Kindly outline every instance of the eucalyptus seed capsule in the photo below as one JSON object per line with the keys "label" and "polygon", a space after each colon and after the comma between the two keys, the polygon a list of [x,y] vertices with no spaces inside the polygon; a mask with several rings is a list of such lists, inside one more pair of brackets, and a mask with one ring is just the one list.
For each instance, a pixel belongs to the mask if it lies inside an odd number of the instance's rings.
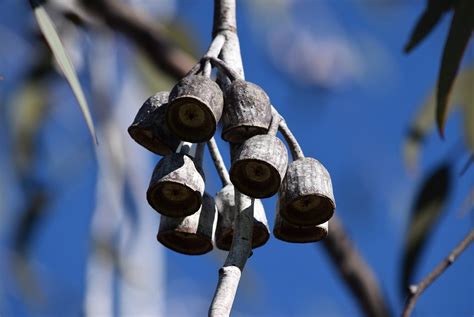
{"label": "eucalyptus seed capsule", "polygon": [[200,255],[210,252],[213,248],[213,233],[215,228],[216,212],[216,206],[213,198],[206,193],[203,195],[202,207],[196,212],[188,217],[174,218],[165,216],[161,216],[159,231],[157,235],[157,240],[168,248],[177,252],[189,255]]}
{"label": "eucalyptus seed capsule", "polygon": [[223,125],[222,134],[222,139],[234,143],[241,143],[253,136],[261,134],[266,134],[270,125],[272,116],[270,99],[263,89],[257,85],[240,79],[235,79],[227,89],[225,93],[225,99],[224,110],[222,120]]}
{"label": "eucalyptus seed capsule", "polygon": [[[218,211],[218,218],[215,237],[216,245],[219,249],[228,251],[230,249],[233,237],[234,229],[234,224],[237,214],[234,197],[235,197],[235,190],[233,185],[227,185],[220,190],[216,196],[215,200]],[[257,248],[263,245],[268,241],[270,234],[268,224],[263,205],[259,199],[255,199],[252,207],[254,218],[253,225],[252,248]]]}
{"label": "eucalyptus seed capsule", "polygon": [[288,155],[286,147],[281,140],[274,136],[270,135],[258,135],[249,139],[236,149],[237,153],[233,159],[232,165],[230,171],[230,178],[235,187],[242,193],[254,198],[265,198],[273,196],[277,192],[284,177],[288,162]]}
{"label": "eucalyptus seed capsule", "polygon": [[208,141],[214,134],[218,123],[221,117],[224,103],[223,94],[217,83],[207,77],[198,75],[188,75],[180,80],[174,87],[171,92],[169,98],[169,104],[167,112],[167,121],[170,128],[181,140],[196,143]]}
{"label": "eucalyptus seed capsule", "polygon": [[280,201],[284,208],[281,211],[281,216],[288,222],[297,225],[307,226],[312,225],[316,225],[327,222],[332,216],[336,207],[334,198],[332,185],[330,176],[328,172],[320,162],[313,158],[305,157],[293,161],[289,166],[279,192]]}
{"label": "eucalyptus seed capsule", "polygon": [[205,185],[202,173],[195,163],[192,158],[187,155],[174,153],[161,159],[156,166],[153,173],[147,193],[147,199],[150,205],[157,211],[163,215],[171,217],[184,217],[192,214],[200,208]]}
{"label": "eucalyptus seed capsule", "polygon": [[151,151],[162,156],[173,153],[177,148],[180,142],[180,141],[169,129],[166,122],[166,111],[168,107],[168,102],[169,92],[159,92],[147,99],[138,112],[132,124],[128,129],[130,136],[139,144]]}
{"label": "eucalyptus seed capsule", "polygon": [[274,236],[278,239],[286,242],[297,243],[303,243],[316,242],[322,240],[327,237],[328,233],[328,222],[323,223],[318,225],[302,226],[291,224],[281,217],[281,213],[282,209],[277,201],[277,208],[274,225],[273,232]]}

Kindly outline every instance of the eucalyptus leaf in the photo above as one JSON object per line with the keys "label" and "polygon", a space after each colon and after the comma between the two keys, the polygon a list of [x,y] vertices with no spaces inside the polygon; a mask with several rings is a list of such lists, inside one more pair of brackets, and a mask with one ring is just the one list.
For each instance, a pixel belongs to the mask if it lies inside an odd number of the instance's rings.
{"label": "eucalyptus leaf", "polygon": [[474,1],[470,0],[459,0],[456,4],[447,40],[445,44],[438,79],[436,117],[438,128],[440,135],[444,137],[445,124],[447,119],[449,102],[448,101],[449,95],[457,74],[462,58],[474,28]]}
{"label": "eucalyptus leaf", "polygon": [[97,144],[97,139],[94,126],[87,101],[83,92],[75,70],[55,28],[53,22],[40,2],[36,0],[30,0],[30,3],[34,11],[34,13],[41,31],[51,49],[53,54],[65,77],[73,91],[84,117],[91,135],[93,138],[95,143]]}
{"label": "eucalyptus leaf", "polygon": [[445,12],[452,8],[453,2],[452,0],[428,0],[427,5],[424,11],[420,17],[404,49],[405,53],[409,53],[413,49],[429,34],[438,23]]}
{"label": "eucalyptus leaf", "polygon": [[408,230],[406,236],[402,264],[402,291],[406,292],[413,279],[420,257],[431,234],[443,211],[451,190],[452,181],[451,176],[452,172],[449,163],[442,163],[424,179],[416,196],[415,202],[412,209]]}
{"label": "eucalyptus leaf", "polygon": [[[424,140],[435,127],[436,98],[434,88],[419,109],[410,125],[404,146],[404,158],[406,166],[411,170],[415,170],[418,165],[419,156],[421,146]],[[474,107],[474,91],[473,87],[474,79],[474,65],[471,65],[460,71],[454,83],[449,100],[448,113],[452,112],[458,106],[462,106],[464,110],[464,117],[466,137],[468,137],[474,128],[474,116],[471,111]],[[467,144],[470,144],[470,139]]]}
{"label": "eucalyptus leaf", "polygon": [[466,89],[465,94],[466,92],[466,101],[463,105],[463,114],[464,128],[464,132],[466,143],[471,153],[474,154],[474,76],[472,76],[471,87],[470,89]]}

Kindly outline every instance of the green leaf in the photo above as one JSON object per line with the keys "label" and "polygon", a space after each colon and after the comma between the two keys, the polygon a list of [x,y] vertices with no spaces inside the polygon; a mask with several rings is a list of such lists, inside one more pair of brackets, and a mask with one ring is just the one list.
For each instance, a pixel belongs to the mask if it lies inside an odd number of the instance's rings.
{"label": "green leaf", "polygon": [[438,79],[437,94],[437,101],[436,118],[440,135],[444,138],[444,132],[448,111],[448,98],[461,62],[464,53],[474,28],[474,1],[470,0],[459,0],[456,6],[443,53]]}
{"label": "green leaf", "polygon": [[463,105],[463,111],[464,131],[466,143],[471,153],[474,154],[474,70],[471,82],[471,87],[465,90],[466,97],[466,101]]}
{"label": "green leaf", "polygon": [[[424,140],[434,128],[435,124],[436,98],[434,88],[425,101],[418,110],[413,121],[410,125],[409,130],[404,146],[404,161],[409,170],[414,170],[417,168],[420,148]],[[473,87],[474,79],[474,65],[471,65],[460,71],[454,83],[449,101],[448,111],[451,112],[458,106],[463,106],[466,136],[469,132],[471,136],[474,128],[474,115],[467,112],[474,110],[474,91]],[[466,109],[467,105],[471,105],[470,109]]]}
{"label": "green leaf", "polygon": [[404,293],[412,281],[413,277],[418,261],[428,239],[433,230],[434,226],[438,221],[441,215],[451,190],[451,166],[447,163],[442,163],[423,181],[414,204],[407,234],[406,235],[404,251],[402,263],[402,289]]}
{"label": "green leaf", "polygon": [[449,10],[453,5],[452,1],[442,0],[427,0],[427,6],[417,22],[415,27],[412,32],[411,36],[404,49],[405,53],[409,53],[414,48],[429,34],[438,23],[445,12]]}
{"label": "green leaf", "polygon": [[97,144],[97,139],[94,126],[88,105],[80,84],[75,70],[56,31],[53,23],[46,11],[37,0],[30,0],[30,3],[34,11],[39,27],[49,46],[66,79],[71,87],[80,107],[90,132],[96,144]]}

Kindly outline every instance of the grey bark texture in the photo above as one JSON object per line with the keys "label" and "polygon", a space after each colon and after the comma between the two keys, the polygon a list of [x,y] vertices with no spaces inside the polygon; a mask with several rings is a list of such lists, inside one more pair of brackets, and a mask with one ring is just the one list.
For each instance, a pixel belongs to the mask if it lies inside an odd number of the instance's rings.
{"label": "grey bark texture", "polygon": [[237,79],[228,86],[225,92],[225,102],[222,122],[223,126],[222,131],[222,138],[228,142],[237,143],[241,143],[255,135],[268,133],[267,132],[272,117],[270,99],[263,89],[252,83],[239,79]]}
{"label": "grey bark texture", "polygon": [[275,136],[269,135],[256,135],[244,142],[239,148],[233,160],[230,172],[230,177],[232,182],[237,189],[248,196],[256,198],[267,198],[272,196],[278,192],[281,183],[285,175],[288,162],[288,155],[287,150],[282,141]]}
{"label": "grey bark texture", "polygon": [[159,92],[147,99],[138,112],[132,124],[128,129],[128,132],[135,141],[147,149],[159,155],[167,155],[175,152],[180,142],[180,140],[171,132],[166,123],[166,111],[168,107],[168,102],[169,92]]}
{"label": "grey bark texture", "polygon": [[[217,194],[215,199],[218,212],[218,217],[215,238],[216,245],[220,250],[230,251],[232,240],[233,240],[235,220],[237,216],[237,210],[235,204],[235,199],[234,186],[230,184],[221,189]],[[253,213],[254,217],[253,222],[253,228],[252,249],[257,248],[265,244],[269,240],[270,235],[268,223],[263,205],[259,199],[255,199],[253,207],[254,208]]]}
{"label": "grey bark texture", "polygon": [[293,161],[289,166],[279,192],[279,201],[283,208],[281,208],[281,216],[288,222],[293,224],[302,226],[317,225],[326,222],[333,216],[335,208],[335,204],[331,180],[329,173],[320,162],[313,158],[307,157]]}
{"label": "grey bark texture", "polygon": [[157,236],[157,240],[168,248],[177,252],[189,255],[200,255],[210,252],[213,248],[213,234],[216,221],[216,206],[213,198],[205,192],[201,207],[197,212],[189,216],[180,218],[174,218],[161,215],[159,231]]}
{"label": "grey bark texture", "polygon": [[[240,279],[242,271],[251,252],[251,244],[253,232],[253,199],[241,194],[236,189],[235,194],[236,204],[238,213],[234,226],[234,234],[231,249],[223,266],[219,271],[219,278],[215,293],[209,309],[209,316],[214,317],[220,317],[229,316],[230,314]],[[236,32],[236,15],[235,0],[214,0],[215,7],[214,14],[213,37],[220,32],[227,39],[220,54],[220,58],[229,65],[244,79],[244,74],[240,52],[240,47],[238,38]],[[223,87],[227,84],[221,75],[218,79]]]}
{"label": "grey bark texture", "polygon": [[216,82],[207,77],[199,75],[190,75],[181,79],[174,87],[170,93],[169,98],[169,105],[167,111],[167,123],[171,130],[182,140],[195,143],[200,142],[206,142],[212,138],[215,132],[223,110],[224,99],[222,91]]}
{"label": "grey bark texture", "polygon": [[163,215],[171,217],[182,217],[190,215],[194,213],[200,208],[205,186],[203,177],[195,163],[190,156],[179,153],[174,153],[161,159],[155,167],[147,192],[147,199],[150,205],[157,211]]}

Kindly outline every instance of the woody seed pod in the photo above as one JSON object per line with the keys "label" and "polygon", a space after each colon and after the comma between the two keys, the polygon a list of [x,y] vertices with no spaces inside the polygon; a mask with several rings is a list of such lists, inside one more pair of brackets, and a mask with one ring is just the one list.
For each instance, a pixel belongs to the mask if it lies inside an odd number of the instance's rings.
{"label": "woody seed pod", "polygon": [[328,222],[323,223],[318,225],[304,226],[294,225],[288,222],[281,217],[281,213],[282,209],[277,201],[277,209],[276,213],[274,226],[273,231],[274,236],[278,239],[284,241],[294,243],[303,243],[316,242],[321,240],[327,237],[328,233]]}
{"label": "woody seed pod", "polygon": [[235,187],[242,193],[254,198],[265,198],[273,196],[278,190],[284,177],[288,161],[288,154],[285,146],[282,141],[275,136],[271,135],[257,135],[247,140],[236,150],[237,152],[233,160],[230,172],[230,178]]}
{"label": "woody seed pod", "polygon": [[241,143],[253,136],[261,134],[266,134],[270,124],[272,116],[271,106],[269,97],[261,87],[252,83],[239,79],[235,79],[227,89],[225,93],[225,100],[224,111],[222,119],[223,124],[222,139],[234,143]]}
{"label": "woody seed pod", "polygon": [[130,136],[139,144],[151,151],[162,156],[173,153],[179,145],[180,141],[169,129],[166,123],[166,112],[168,105],[167,100],[168,102],[169,92],[159,92],[146,100],[146,101],[139,110],[132,124],[128,129]]}
{"label": "woody seed pod", "polygon": [[297,225],[307,226],[320,224],[328,221],[333,215],[335,208],[335,204],[331,180],[329,173],[320,162],[313,158],[305,157],[293,161],[289,166],[279,192],[280,202],[282,204],[281,215],[287,222]]}
{"label": "woody seed pod", "polygon": [[195,143],[208,141],[214,134],[218,123],[221,117],[223,106],[223,94],[217,83],[207,77],[198,75],[188,75],[180,80],[174,87],[171,92],[169,98],[169,106],[167,112],[167,121],[170,128],[181,140]]}
{"label": "woody seed pod", "polygon": [[213,233],[215,225],[216,211],[214,199],[206,193],[203,197],[201,209],[189,216],[180,218],[174,218],[165,216],[161,216],[159,231],[157,235],[157,240],[168,248],[177,252],[189,255],[199,255],[207,253],[213,249]]}
{"label": "woody seed pod", "polygon": [[[234,224],[237,214],[234,197],[235,197],[235,191],[234,186],[230,184],[222,188],[217,194],[215,199],[218,212],[218,217],[215,237],[216,245],[219,249],[228,251],[230,249],[233,237],[233,230]],[[270,234],[264,208],[260,200],[256,199],[255,198],[253,206],[254,210],[253,212],[254,218],[253,225],[252,248],[257,248],[263,245],[268,241]]]}
{"label": "woody seed pod", "polygon": [[200,208],[205,185],[202,173],[193,160],[187,155],[174,153],[161,159],[155,167],[147,192],[147,199],[150,205],[157,211],[163,215],[171,217],[184,217],[192,214]]}

